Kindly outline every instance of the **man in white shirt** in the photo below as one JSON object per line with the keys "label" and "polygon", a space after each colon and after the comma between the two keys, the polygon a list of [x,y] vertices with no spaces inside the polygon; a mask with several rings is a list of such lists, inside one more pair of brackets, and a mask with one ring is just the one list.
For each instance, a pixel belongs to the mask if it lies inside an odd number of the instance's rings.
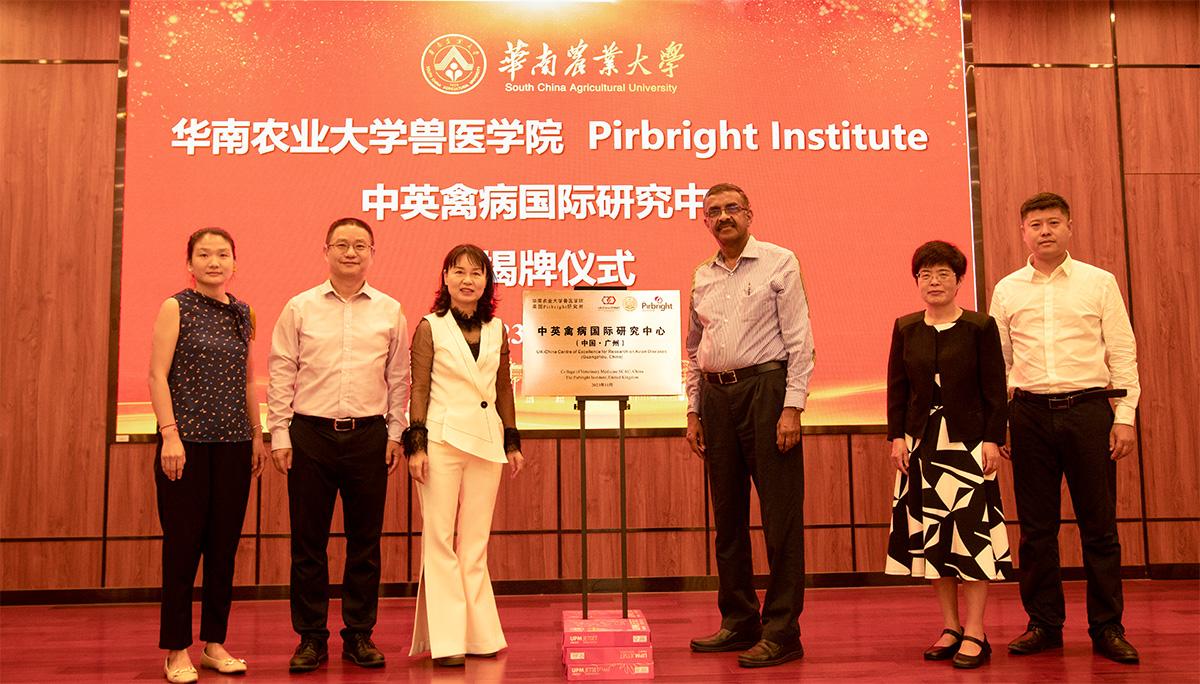
{"label": "man in white shirt", "polygon": [[[709,188],[704,199],[704,224],[718,244],[718,251],[694,270],[686,347],[689,358],[687,440],[694,453],[706,461],[716,533],[715,548],[719,582],[717,602],[723,620],[716,633],[691,640],[691,650],[702,653],[739,651],[738,666],[751,668],[775,666],[803,657],[799,623],[804,593],[804,469],[801,418],[814,365],[814,345],[808,306],[797,257],[787,248],[758,240],[749,233],[754,216],[747,194],[737,185],[722,183]],[[770,576],[761,608],[753,583],[749,508],[751,481],[758,494]]]}
{"label": "man in white shirt", "polygon": [[1021,236],[1031,255],[1026,266],[1002,279],[994,289],[990,314],[997,320],[1013,398],[1010,409],[1011,457],[1020,529],[1020,580],[1022,600],[1029,617],[1028,630],[1009,644],[1009,653],[1022,656],[1061,647],[1065,608],[1058,553],[1061,483],[1065,474],[1078,524],[1087,579],[1087,610],[1094,651],[1116,662],[1138,663],[1138,651],[1124,638],[1120,548],[1116,522],[1116,461],[1134,452],[1136,441],[1134,422],[1139,393],[1134,335],[1117,283],[1111,273],[1071,258],[1067,250],[1073,229],[1068,202],[1054,193],[1038,193],[1021,206]]}
{"label": "man in white shirt", "polygon": [[293,627],[302,639],[288,666],[292,672],[312,671],[327,659],[328,562],[327,545],[335,502],[340,491],[345,524],[346,548],[342,596],[343,658],[363,667],[382,667],[386,660],[370,638],[377,616],[381,537],[388,475],[399,463],[401,433],[405,429],[410,376],[406,321],[398,302],[365,283],[374,252],[374,237],[369,225],[355,217],[335,220],[326,233],[325,252],[331,275],[327,281],[290,299],[274,328],[269,359],[268,416],[274,466],[288,477],[292,556],[290,596]]}

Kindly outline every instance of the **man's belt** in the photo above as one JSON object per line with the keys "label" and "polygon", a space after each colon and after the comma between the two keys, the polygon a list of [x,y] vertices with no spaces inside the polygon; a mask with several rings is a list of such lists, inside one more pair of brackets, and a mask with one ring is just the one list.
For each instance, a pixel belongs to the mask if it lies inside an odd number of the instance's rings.
{"label": "man's belt", "polygon": [[706,372],[702,374],[708,383],[722,385],[733,384],[767,372],[787,368],[786,361],[777,360],[758,364],[739,369],[717,372]]}
{"label": "man's belt", "polygon": [[348,432],[367,427],[375,423],[383,421],[384,417],[380,415],[363,417],[329,418],[312,416],[301,414],[294,414],[293,419],[332,429],[338,432]]}
{"label": "man's belt", "polygon": [[1017,388],[1014,392],[1014,397],[1024,402],[1053,410],[1063,410],[1085,401],[1107,398],[1123,397],[1127,395],[1127,390],[1121,389],[1092,388],[1057,394],[1036,394]]}

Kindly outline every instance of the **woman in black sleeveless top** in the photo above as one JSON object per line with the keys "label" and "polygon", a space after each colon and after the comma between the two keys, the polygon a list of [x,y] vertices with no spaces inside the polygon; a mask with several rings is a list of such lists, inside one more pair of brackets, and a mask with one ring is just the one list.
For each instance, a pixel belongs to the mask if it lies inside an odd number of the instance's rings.
{"label": "woman in black sleeveless top", "polygon": [[209,227],[195,232],[188,241],[188,269],[194,280],[194,288],[181,291],[164,301],[155,323],[149,381],[152,405],[158,422],[159,441],[154,465],[159,516],[163,531],[162,560],[163,587],[159,647],[168,651],[163,673],[170,682],[196,682],[198,675],[190,660],[192,588],[201,556],[204,560],[200,640],[207,642],[201,654],[201,666],[229,674],[245,672],[245,661],[233,657],[224,649],[231,599],[234,563],[252,478],[260,472],[265,457],[258,403],[251,384],[250,343],[254,331],[251,309],[225,289],[234,270],[235,246],[227,231]]}

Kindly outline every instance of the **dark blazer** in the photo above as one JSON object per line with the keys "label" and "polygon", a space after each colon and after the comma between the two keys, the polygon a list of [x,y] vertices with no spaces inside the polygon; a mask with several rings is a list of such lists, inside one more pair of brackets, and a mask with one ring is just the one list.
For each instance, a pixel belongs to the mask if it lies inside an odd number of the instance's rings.
{"label": "dark blazer", "polygon": [[888,439],[900,438],[907,434],[917,438],[923,435],[933,402],[935,372],[940,371],[942,400],[950,440],[965,443],[970,447],[982,441],[1004,444],[1007,418],[1006,370],[996,321],[986,314],[964,310],[956,325],[940,334],[924,321],[924,310],[896,319],[892,337],[888,368],[887,406],[888,410]]}

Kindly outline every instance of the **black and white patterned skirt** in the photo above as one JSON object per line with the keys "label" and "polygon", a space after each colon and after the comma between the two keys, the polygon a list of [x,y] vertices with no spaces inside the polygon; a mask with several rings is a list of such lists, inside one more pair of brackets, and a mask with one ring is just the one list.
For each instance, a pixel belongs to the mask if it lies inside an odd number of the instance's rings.
{"label": "black and white patterned skirt", "polygon": [[1001,580],[1012,576],[1012,565],[999,488],[995,475],[983,475],[981,443],[969,448],[961,442],[950,442],[941,408],[937,407],[930,415],[924,437],[916,442],[906,435],[911,455],[908,476],[898,472],[893,497],[892,516],[885,572],[894,575],[904,575],[930,579],[954,577],[964,580]]}

